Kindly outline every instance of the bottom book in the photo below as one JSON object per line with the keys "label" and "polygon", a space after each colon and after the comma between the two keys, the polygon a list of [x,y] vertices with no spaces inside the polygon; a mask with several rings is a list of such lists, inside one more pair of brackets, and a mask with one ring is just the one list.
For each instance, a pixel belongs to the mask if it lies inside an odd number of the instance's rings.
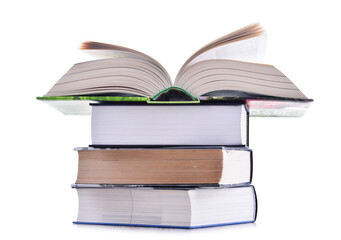
{"label": "bottom book", "polygon": [[255,191],[253,186],[249,185],[238,187],[184,187],[181,188],[124,186],[96,185],[77,184],[72,186],[77,189],[79,200],[79,206],[78,219],[73,223],[80,224],[89,224],[112,225],[181,228],[199,228],[233,224],[250,223],[255,221],[257,212],[257,200]]}

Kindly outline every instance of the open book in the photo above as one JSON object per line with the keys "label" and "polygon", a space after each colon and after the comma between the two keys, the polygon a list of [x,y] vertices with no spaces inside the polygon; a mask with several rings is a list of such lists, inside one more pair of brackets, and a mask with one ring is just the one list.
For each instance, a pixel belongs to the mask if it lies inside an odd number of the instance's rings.
{"label": "open book", "polygon": [[193,54],[182,66],[173,82],[165,69],[161,64],[151,57],[135,50],[119,46],[95,42],[86,42],[80,47],[89,54],[102,58],[95,60],[76,64],[42,97],[37,98],[41,100],[82,100],[105,101],[131,101],[164,102],[174,101],[178,102],[223,101],[254,99],[267,100],[280,100],[306,102],[311,102],[286,76],[273,66],[258,63],[264,54],[265,44],[265,37],[263,28],[258,24],[252,24],[220,38],[206,45]]}

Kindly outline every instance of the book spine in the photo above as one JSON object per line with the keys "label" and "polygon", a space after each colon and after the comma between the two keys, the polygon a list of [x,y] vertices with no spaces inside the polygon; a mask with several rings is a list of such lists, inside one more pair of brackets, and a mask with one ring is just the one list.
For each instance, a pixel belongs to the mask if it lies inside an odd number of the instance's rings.
{"label": "book spine", "polygon": [[257,218],[258,208],[258,202],[257,195],[255,189],[253,185],[249,185],[252,187],[254,195],[255,207],[254,220],[255,222]]}
{"label": "book spine", "polygon": [[250,181],[249,179],[250,185],[252,183],[253,175],[253,151],[250,151]]}
{"label": "book spine", "polygon": [[246,136],[247,134],[246,139],[246,146],[249,146],[249,131],[250,123],[249,119],[250,115],[249,111],[247,107],[247,105],[244,105],[246,112],[246,125],[247,123],[246,130]]}

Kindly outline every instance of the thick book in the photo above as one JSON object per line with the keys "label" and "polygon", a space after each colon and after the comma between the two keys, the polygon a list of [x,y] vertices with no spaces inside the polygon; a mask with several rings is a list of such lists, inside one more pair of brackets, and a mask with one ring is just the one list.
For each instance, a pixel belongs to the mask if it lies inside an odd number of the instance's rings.
{"label": "thick book", "polygon": [[[42,97],[37,98],[48,103],[64,113],[69,114],[79,114],[90,113],[86,103],[93,102],[113,102],[117,101],[158,103],[170,102],[191,102],[195,103],[209,101],[226,101],[243,100],[246,104],[250,100],[263,102],[268,100],[275,101],[274,108],[288,109],[289,115],[299,115],[307,108],[312,100],[307,98],[285,75],[272,65],[260,64],[265,47],[265,37],[263,28],[258,24],[253,24],[217,39],[206,45],[193,54],[182,66],[173,83],[170,76],[162,65],[150,56],[132,49],[119,46],[96,42],[85,42],[81,48],[89,54],[102,58],[95,60],[76,64]],[[256,111],[255,116],[259,115],[264,116],[261,111]],[[276,115],[277,111],[269,111],[270,115]],[[253,109],[257,104],[249,104]]]}
{"label": "thick book", "polygon": [[227,188],[174,188],[120,187],[102,187],[94,185],[74,185],[77,189],[79,200],[79,208],[77,221],[73,222],[80,224],[94,224],[113,225],[136,226],[166,227],[175,228],[198,228],[245,223],[251,223],[255,221],[257,210],[257,201],[254,187],[250,185],[241,187]]}
{"label": "thick book", "polygon": [[98,147],[151,146],[167,146],[198,145],[244,146],[248,146],[248,113],[245,105],[241,104],[232,104],[184,105],[157,105],[139,104],[135,105],[129,104],[116,104],[112,105],[102,104],[92,104],[91,124],[92,146]]}
{"label": "thick book", "polygon": [[79,156],[78,167],[77,184],[122,184],[145,185],[200,185],[205,184],[218,185],[238,185],[251,183],[252,175],[252,150],[245,148],[207,147],[209,148],[163,148],[131,149],[129,148],[115,149],[76,148]]}

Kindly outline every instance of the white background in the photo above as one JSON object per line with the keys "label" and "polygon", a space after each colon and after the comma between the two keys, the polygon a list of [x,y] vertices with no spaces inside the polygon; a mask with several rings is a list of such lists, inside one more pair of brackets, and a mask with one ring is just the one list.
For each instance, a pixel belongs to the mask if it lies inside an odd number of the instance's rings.
{"label": "white background", "polygon": [[[32,238],[37,239],[128,239],[132,238],[155,239],[208,239],[220,238],[229,239],[289,239],[340,238],[341,207],[340,184],[341,159],[340,154],[340,67],[341,45],[339,1],[206,1],[57,1],[1,1],[0,6],[0,29],[1,65],[0,70],[1,92],[1,174],[0,235],[2,239]],[[42,95],[76,62],[92,60],[77,49],[84,40],[101,41],[125,46],[147,53],[162,63],[173,77],[184,61],[194,52],[208,42],[255,21],[261,22],[267,31],[268,39],[266,63],[271,63],[284,72],[309,98],[316,99],[303,118],[252,118],[250,126],[250,146],[254,151],[254,181],[259,201],[258,218],[255,224],[249,224],[193,230],[75,225],[71,222],[77,218],[77,193],[69,186],[76,180],[77,166],[77,156],[72,147],[87,146],[90,142],[90,118],[86,116],[65,116],[34,98]]]}

